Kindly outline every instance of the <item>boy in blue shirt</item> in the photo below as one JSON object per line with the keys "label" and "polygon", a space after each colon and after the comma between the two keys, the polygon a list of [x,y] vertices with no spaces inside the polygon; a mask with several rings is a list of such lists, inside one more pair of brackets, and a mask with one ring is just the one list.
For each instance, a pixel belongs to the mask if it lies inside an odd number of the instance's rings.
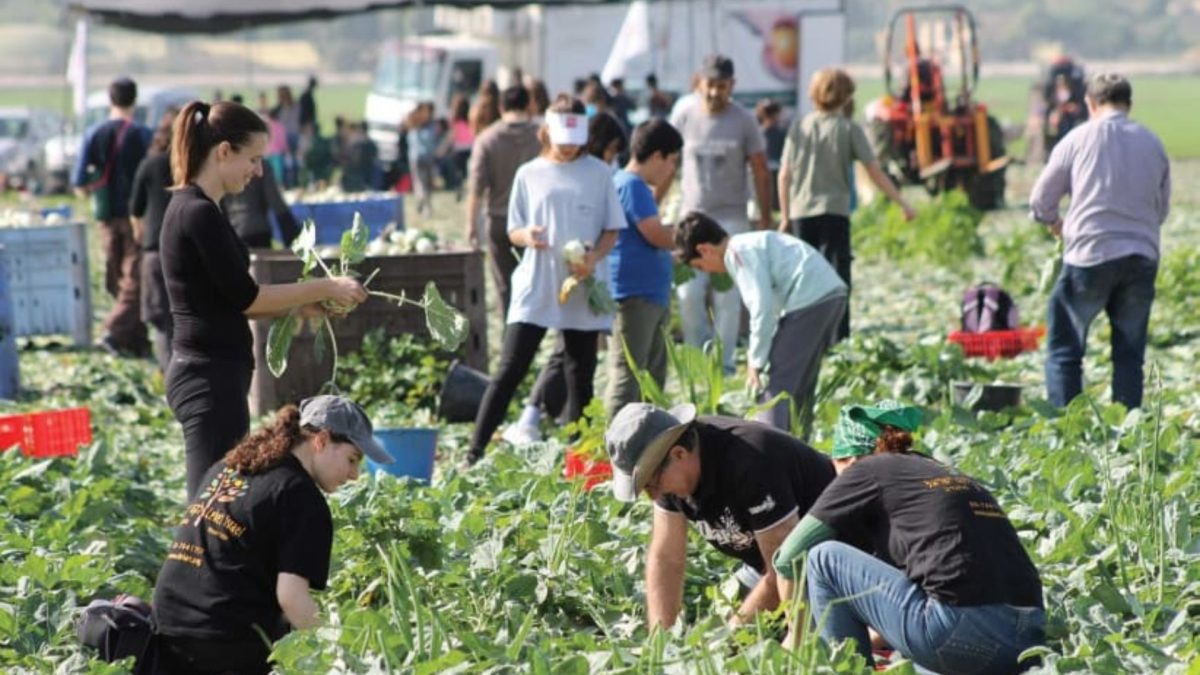
{"label": "boy in blue shirt", "polygon": [[610,418],[627,403],[641,400],[640,388],[626,360],[626,348],[639,369],[647,370],[660,386],[665,382],[667,359],[664,333],[669,326],[673,263],[670,252],[673,242],[673,231],[661,222],[655,196],[664,194],[674,177],[683,143],[681,135],[666,120],[654,119],[639,125],[633,132],[630,147],[630,160],[624,169],[615,172],[613,179],[628,227],[621,231],[616,245],[609,257],[613,297],[618,307],[608,350],[608,384],[604,400]]}
{"label": "boy in blue shirt", "polygon": [[[730,273],[750,316],[750,335],[748,353],[748,384],[761,393],[760,402],[785,392],[791,396],[803,418],[802,439],[808,436],[813,398],[824,353],[832,343],[847,303],[848,289],[833,267],[812,246],[792,236],[773,231],[755,231],[730,236],[716,221],[698,212],[690,212],[679,222],[675,236],[675,255],[682,263],[711,274]],[[761,413],[760,419],[784,430],[790,430],[790,406],[786,400]],[[764,384],[762,374],[770,375]]]}

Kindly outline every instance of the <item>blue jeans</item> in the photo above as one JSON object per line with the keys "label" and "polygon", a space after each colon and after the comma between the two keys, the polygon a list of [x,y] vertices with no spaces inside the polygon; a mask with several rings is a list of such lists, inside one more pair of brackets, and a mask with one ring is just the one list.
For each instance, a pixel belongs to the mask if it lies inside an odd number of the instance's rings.
{"label": "blue jeans", "polygon": [[1142,256],[1132,255],[1088,267],[1079,267],[1065,264],[1051,295],[1048,312],[1048,351],[1045,369],[1047,396],[1052,405],[1065,406],[1082,391],[1082,363],[1090,324],[1102,309],[1107,314],[1112,330],[1112,398],[1129,408],[1140,407],[1143,395],[1143,365],[1149,317],[1154,296],[1158,262]]}
{"label": "blue jeans", "polygon": [[824,639],[831,642],[854,638],[859,652],[872,662],[867,626],[874,628],[891,646],[924,669],[947,675],[1007,673],[1019,672],[1017,657],[1024,649],[1043,643],[1045,616],[1042,608],[1024,608],[1001,604],[961,607],[946,605],[930,597],[898,569],[852,546],[837,541],[827,541],[816,546],[809,552],[806,564],[807,589],[813,617]]}

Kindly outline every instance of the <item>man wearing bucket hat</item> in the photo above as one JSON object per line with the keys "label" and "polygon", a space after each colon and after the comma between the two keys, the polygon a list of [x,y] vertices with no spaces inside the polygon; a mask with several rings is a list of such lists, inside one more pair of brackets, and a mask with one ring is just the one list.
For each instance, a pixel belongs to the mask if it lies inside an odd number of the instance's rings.
{"label": "man wearing bucket hat", "polygon": [[972,478],[912,450],[912,435],[922,420],[921,410],[886,400],[875,406],[847,406],[841,410],[834,438],[833,460],[838,474],[774,555],[781,597],[791,598],[803,562],[811,613],[823,637],[830,643],[854,637],[859,652],[871,660],[869,628],[918,665],[943,674],[1016,672],[1020,652],[1043,641],[1045,620],[1040,578],[1008,518],[989,491]]}
{"label": "man wearing bucket hat", "polygon": [[270,644],[292,629],[315,626],[320,622],[310,589],[324,590],[328,576],[333,538],[331,513],[323,495],[356,478],[363,455],[383,464],[393,460],[373,437],[371,421],[357,404],[341,396],[317,396],[279,410],[273,423],[250,434],[209,470],[179,524],[156,584],[154,606],[162,671],[173,673],[214,672],[268,673]]}
{"label": "man wearing bucket hat", "polygon": [[774,609],[780,603],[771,556],[835,474],[830,460],[793,437],[768,425],[736,418],[716,416],[697,417],[695,407],[687,403],[667,411],[646,403],[629,403],[615,415],[606,433],[606,446],[612,460],[614,494],[619,500],[632,502],[644,491],[655,501],[653,528],[646,561],[647,618],[650,625],[672,626],[681,608],[687,549],[687,523],[692,521],[703,538],[723,553],[744,563],[736,575],[745,595],[733,623],[750,619],[757,611]]}

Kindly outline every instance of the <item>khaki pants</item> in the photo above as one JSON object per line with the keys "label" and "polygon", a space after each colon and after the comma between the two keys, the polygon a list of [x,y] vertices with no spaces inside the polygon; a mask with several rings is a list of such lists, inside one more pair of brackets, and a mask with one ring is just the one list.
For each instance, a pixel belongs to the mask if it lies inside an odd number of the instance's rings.
{"label": "khaki pants", "polygon": [[114,304],[104,322],[104,328],[113,346],[120,350],[136,354],[145,353],[147,346],[147,330],[140,317],[140,246],[134,236],[130,220],[126,218],[114,218],[99,222],[100,243],[105,257],[105,288],[114,299]]}
{"label": "khaki pants", "polygon": [[608,382],[605,397],[605,404],[610,420],[625,404],[642,400],[641,389],[625,357],[626,348],[639,369],[646,370],[661,388],[665,381],[667,365],[667,357],[664,332],[668,329],[670,317],[669,307],[655,304],[643,298],[634,297],[619,301],[607,352]]}

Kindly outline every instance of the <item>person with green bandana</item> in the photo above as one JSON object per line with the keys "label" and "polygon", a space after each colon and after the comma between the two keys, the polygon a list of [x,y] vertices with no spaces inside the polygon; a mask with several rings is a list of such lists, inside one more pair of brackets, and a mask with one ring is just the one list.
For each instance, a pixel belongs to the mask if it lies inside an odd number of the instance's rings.
{"label": "person with green bandana", "polygon": [[822,637],[832,643],[853,637],[861,654],[871,660],[870,628],[921,669],[945,674],[1008,673],[1019,671],[1018,655],[1044,640],[1045,616],[1040,578],[1011,523],[990,492],[976,480],[913,450],[913,433],[923,420],[921,410],[886,400],[875,406],[846,406],[839,413],[832,456],[837,475],[773,556],[781,598],[793,598],[794,583],[803,565],[811,614]]}

